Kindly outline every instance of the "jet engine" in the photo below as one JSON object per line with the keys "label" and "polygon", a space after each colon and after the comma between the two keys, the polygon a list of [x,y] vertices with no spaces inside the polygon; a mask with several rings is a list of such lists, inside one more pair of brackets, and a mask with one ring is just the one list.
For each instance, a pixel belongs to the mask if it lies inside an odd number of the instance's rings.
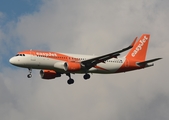
{"label": "jet engine", "polygon": [[57,77],[61,77],[61,74],[56,72],[52,70],[41,70],[40,73],[41,78],[44,79],[53,79]]}
{"label": "jet engine", "polygon": [[76,62],[65,62],[64,67],[66,71],[76,71],[81,69],[82,67],[80,63]]}
{"label": "jet engine", "polygon": [[75,71],[83,69],[82,68],[82,67],[81,63],[77,62],[67,62],[59,61],[61,62],[56,62],[54,65],[55,68],[66,71]]}

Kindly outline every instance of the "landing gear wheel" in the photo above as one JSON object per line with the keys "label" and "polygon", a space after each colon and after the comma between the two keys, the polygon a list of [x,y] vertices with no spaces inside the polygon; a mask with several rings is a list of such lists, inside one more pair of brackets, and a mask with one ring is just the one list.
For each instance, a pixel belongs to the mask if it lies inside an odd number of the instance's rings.
{"label": "landing gear wheel", "polygon": [[28,74],[27,77],[30,78],[33,76],[30,74]]}
{"label": "landing gear wheel", "polygon": [[86,74],[82,77],[86,80],[90,78],[90,74]]}
{"label": "landing gear wheel", "polygon": [[33,77],[32,76],[31,72],[32,74],[32,69],[30,68],[28,68],[29,72],[30,73],[26,76],[29,78]]}
{"label": "landing gear wheel", "polygon": [[72,83],[73,85],[74,81],[71,77],[71,74],[69,73],[66,74],[69,78],[67,82],[70,86]]}
{"label": "landing gear wheel", "polygon": [[70,85],[74,83],[74,80],[72,79],[70,79],[66,82]]}

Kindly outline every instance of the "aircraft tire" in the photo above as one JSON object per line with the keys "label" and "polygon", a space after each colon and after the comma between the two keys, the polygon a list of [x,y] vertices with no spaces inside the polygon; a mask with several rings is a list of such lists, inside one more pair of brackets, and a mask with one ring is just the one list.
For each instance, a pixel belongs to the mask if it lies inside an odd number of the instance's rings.
{"label": "aircraft tire", "polygon": [[30,74],[28,74],[27,77],[30,78],[33,76]]}
{"label": "aircraft tire", "polygon": [[70,85],[74,83],[74,80],[72,79],[70,79],[66,82]]}
{"label": "aircraft tire", "polygon": [[86,74],[82,77],[86,80],[90,78],[90,74]]}

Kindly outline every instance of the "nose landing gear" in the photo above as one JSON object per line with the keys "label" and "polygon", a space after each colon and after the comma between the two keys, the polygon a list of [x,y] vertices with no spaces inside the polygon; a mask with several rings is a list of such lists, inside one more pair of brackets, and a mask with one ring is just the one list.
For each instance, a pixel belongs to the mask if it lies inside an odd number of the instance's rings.
{"label": "nose landing gear", "polygon": [[29,74],[26,76],[29,78],[33,77],[32,76],[31,72],[32,74],[32,69],[29,68],[28,71],[29,69]]}
{"label": "nose landing gear", "polygon": [[30,78],[32,77],[32,74],[28,74],[27,77]]}

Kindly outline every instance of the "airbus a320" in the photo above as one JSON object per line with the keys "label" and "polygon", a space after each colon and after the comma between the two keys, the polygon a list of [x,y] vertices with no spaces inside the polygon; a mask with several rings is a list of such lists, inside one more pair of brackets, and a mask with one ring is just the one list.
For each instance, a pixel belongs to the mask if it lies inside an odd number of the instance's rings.
{"label": "airbus a320", "polygon": [[[35,50],[27,50],[19,52],[13,57],[9,60],[10,63],[18,67],[26,68],[29,70],[29,74],[27,75],[28,79],[32,77],[32,69],[40,69],[40,75],[42,79],[47,79],[47,80],[56,78],[57,77],[61,77],[61,75],[66,74],[69,78],[67,81],[68,84],[73,84],[74,80],[71,78],[71,74],[84,74],[83,78],[86,80],[90,78],[90,74],[94,73],[103,74],[107,74],[118,73],[136,70],[149,67],[154,65],[152,62],[162,59],[163,58],[157,58],[149,60],[145,60],[148,46],[150,38],[150,34],[143,34],[137,41],[137,36],[135,39],[132,43],[132,44],[125,48],[111,53],[100,56],[87,55],[73,54],[54,52]],[[130,51],[125,56],[120,58],[119,55],[123,52],[129,50],[130,48]]]}

